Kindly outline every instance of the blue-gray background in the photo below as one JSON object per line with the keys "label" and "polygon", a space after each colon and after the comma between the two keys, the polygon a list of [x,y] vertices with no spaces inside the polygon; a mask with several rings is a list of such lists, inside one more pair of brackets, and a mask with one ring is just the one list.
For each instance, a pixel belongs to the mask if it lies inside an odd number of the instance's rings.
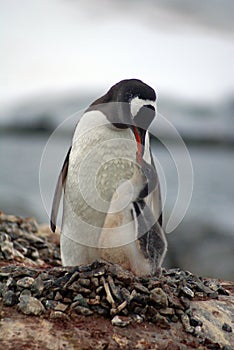
{"label": "blue-gray background", "polygon": [[[0,0],[1,31],[0,36],[1,66],[0,71],[0,210],[8,213],[35,217],[41,223],[48,222],[48,216],[41,199],[39,183],[39,172],[41,156],[50,134],[64,120],[73,113],[84,108],[116,82],[125,78],[139,78],[154,87],[158,95],[158,111],[175,126],[185,141],[190,153],[194,169],[194,188],[192,200],[186,216],[175,232],[168,235],[169,247],[167,266],[179,266],[200,274],[230,279],[234,278],[234,164],[233,160],[234,138],[234,81],[233,62],[234,52],[232,15],[234,7],[233,1],[204,1],[190,2],[183,0],[167,1],[105,1],[25,0],[18,2],[11,0]],[[48,211],[53,193],[57,174],[71,139],[75,122],[65,124],[63,130],[55,136],[49,144],[46,155],[49,161],[42,168],[42,192]],[[162,166],[166,179],[167,191],[166,212],[170,212],[176,197],[177,181],[176,169],[167,151],[158,142],[153,142],[153,151]],[[158,126],[154,123],[152,130]],[[170,135],[166,135],[171,143]]]}

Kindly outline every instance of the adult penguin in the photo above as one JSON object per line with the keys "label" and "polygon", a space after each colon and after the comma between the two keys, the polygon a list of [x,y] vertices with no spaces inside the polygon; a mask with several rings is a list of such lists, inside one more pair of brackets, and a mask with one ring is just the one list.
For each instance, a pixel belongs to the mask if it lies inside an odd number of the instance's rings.
{"label": "adult penguin", "polygon": [[[51,229],[55,231],[57,214],[63,186],[64,188],[63,213],[61,232],[61,256],[63,265],[76,265],[90,263],[100,257],[121,264],[131,270],[137,275],[152,274],[159,274],[162,261],[166,251],[166,242],[162,227],[162,214],[160,188],[150,148],[149,134],[147,130],[155,115],[156,103],[156,94],[152,88],[138,79],[123,80],[111,87],[106,94],[92,103],[82,116],[75,130],[72,142],[60,174],[56,188],[51,215]],[[116,232],[120,233],[121,239],[116,239]],[[125,265],[119,256],[125,256]],[[126,246],[131,249],[119,249]]]}

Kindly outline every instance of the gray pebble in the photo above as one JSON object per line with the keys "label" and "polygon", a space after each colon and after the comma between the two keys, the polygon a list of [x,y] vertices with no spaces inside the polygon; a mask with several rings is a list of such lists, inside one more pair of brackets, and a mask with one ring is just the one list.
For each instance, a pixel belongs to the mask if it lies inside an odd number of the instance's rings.
{"label": "gray pebble", "polygon": [[88,316],[93,314],[93,310],[92,312],[89,308],[87,308],[79,305],[75,307],[74,310],[79,314],[83,315]]}
{"label": "gray pebble", "polygon": [[202,326],[203,323],[199,319],[192,316],[190,318],[190,325],[194,327],[201,326]]}
{"label": "gray pebble", "polygon": [[154,288],[150,293],[150,299],[154,304],[155,302],[156,306],[163,307],[165,308],[168,307],[168,301],[166,293],[160,288]]}
{"label": "gray pebble", "polygon": [[78,282],[79,284],[84,287],[90,287],[91,281],[90,283],[90,279],[80,278],[79,277]]}
{"label": "gray pebble", "polygon": [[97,277],[92,277],[91,280],[91,284],[92,282],[93,286],[97,288],[99,285],[99,281]]}
{"label": "gray pebble", "polygon": [[44,284],[41,278],[39,277],[35,279],[31,286],[31,290],[34,295],[37,296],[41,296],[44,289]]}
{"label": "gray pebble", "polygon": [[99,286],[96,290],[96,293],[99,294],[103,291],[104,287],[103,286]]}
{"label": "gray pebble", "polygon": [[0,299],[2,297],[5,291],[5,287],[6,288],[4,283],[2,282],[0,282]]}
{"label": "gray pebble", "polygon": [[131,320],[128,316],[128,318],[124,317],[121,317],[117,315],[111,320],[111,322],[113,326],[124,327],[128,326],[131,322]]}
{"label": "gray pebble", "polygon": [[186,332],[189,333],[194,333],[194,329],[190,324],[189,316],[186,314],[182,314],[181,317],[181,321],[183,325]]}
{"label": "gray pebble", "polygon": [[113,279],[110,275],[108,275],[107,280],[109,284],[111,292],[115,298],[119,301],[122,301],[122,295],[120,289],[120,287],[116,285]]}
{"label": "gray pebble", "polygon": [[175,313],[173,308],[166,307],[168,308],[159,309],[160,314],[164,315],[165,316],[173,316]]}
{"label": "gray pebble", "polygon": [[12,306],[17,304],[18,302],[18,298],[14,292],[10,290],[8,291],[4,294],[3,300],[3,304],[6,306]]}
{"label": "gray pebble", "polygon": [[56,292],[54,300],[59,301],[63,299],[63,296],[59,293],[61,292]]}
{"label": "gray pebble", "polygon": [[195,293],[194,295],[194,293],[189,287],[185,286],[181,288],[181,290],[185,295],[186,296],[192,298],[194,298]]}
{"label": "gray pebble", "polygon": [[5,259],[8,260],[12,260],[14,256],[13,249],[13,244],[10,240],[7,235],[5,235],[5,239],[1,244],[1,250]]}
{"label": "gray pebble", "polygon": [[58,303],[57,301],[53,300],[46,300],[48,299],[42,301],[42,302],[45,308],[48,309],[55,309]]}
{"label": "gray pebble", "polygon": [[77,302],[78,304],[76,305],[85,306],[83,307],[88,307],[88,304],[87,299],[82,296],[82,294],[78,294],[74,297],[73,302]]}
{"label": "gray pebble", "polygon": [[232,332],[232,327],[226,323],[224,323],[222,327],[223,330],[227,332]]}
{"label": "gray pebble", "polygon": [[68,321],[69,319],[68,315],[67,315],[63,312],[59,311],[55,311],[53,309],[50,313],[50,319],[60,319]]}
{"label": "gray pebble", "polygon": [[30,315],[40,315],[44,313],[45,313],[45,309],[42,303],[37,299],[33,297],[27,296],[21,296],[20,299],[20,303],[18,304],[18,308],[23,314]]}
{"label": "gray pebble", "polygon": [[72,299],[68,298],[65,297],[63,300],[64,303],[71,304],[72,303]]}
{"label": "gray pebble", "polygon": [[31,291],[29,289],[25,289],[21,291],[23,292],[20,293],[20,296],[31,296]]}
{"label": "gray pebble", "polygon": [[25,277],[21,279],[20,279],[16,282],[17,286],[17,287],[24,288],[30,288],[32,285],[34,281],[34,278],[30,277]]}
{"label": "gray pebble", "polygon": [[205,281],[204,283],[207,287],[216,292],[220,287],[220,285],[217,280],[213,279],[211,280]]}
{"label": "gray pebble", "polygon": [[73,283],[68,287],[68,289],[73,291],[76,292],[84,294],[90,294],[91,292],[91,290],[80,285],[78,281],[77,281]]}
{"label": "gray pebble", "polygon": [[149,294],[149,292],[148,288],[147,288],[141,284],[140,283],[136,283],[135,282],[134,287],[137,291],[142,293]]}
{"label": "gray pebble", "polygon": [[64,312],[67,310],[68,307],[69,306],[62,303],[58,303],[56,307],[54,309],[55,311],[59,311]]}
{"label": "gray pebble", "polygon": [[15,280],[11,277],[10,276],[7,280],[6,285],[7,289],[14,289],[14,288],[16,284]]}

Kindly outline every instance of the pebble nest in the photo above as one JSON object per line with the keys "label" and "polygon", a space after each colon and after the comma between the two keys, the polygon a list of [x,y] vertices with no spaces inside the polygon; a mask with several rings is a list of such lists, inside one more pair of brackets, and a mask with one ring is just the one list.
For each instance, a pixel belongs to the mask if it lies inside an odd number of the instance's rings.
{"label": "pebble nest", "polygon": [[13,260],[17,262],[22,262],[31,265],[43,265],[47,264],[50,266],[56,266],[61,265],[59,246],[51,242],[40,232],[38,224],[34,219],[30,218],[23,219],[23,218],[11,215],[6,215],[0,211],[0,262],[5,260],[10,262]]}
{"label": "pebble nest", "polygon": [[[61,267],[59,255],[59,247],[55,244],[50,242],[44,237],[39,237],[37,224],[31,219],[24,219],[0,214],[0,299],[5,306],[16,307],[19,312],[28,315],[45,315],[43,317],[67,319],[74,317],[78,314],[89,316],[95,313],[109,319],[114,326],[125,327],[132,323],[151,322],[162,328],[169,329],[171,323],[181,322],[186,332],[202,339],[202,321],[194,316],[190,305],[192,300],[204,300],[210,298],[217,298],[221,295],[229,295],[228,291],[222,287],[218,280],[202,278],[177,268],[168,270],[164,270],[161,277],[137,277],[130,272],[123,269],[118,265],[99,260],[89,265],[74,267]],[[228,325],[224,325],[223,331],[232,332],[232,328]]]}

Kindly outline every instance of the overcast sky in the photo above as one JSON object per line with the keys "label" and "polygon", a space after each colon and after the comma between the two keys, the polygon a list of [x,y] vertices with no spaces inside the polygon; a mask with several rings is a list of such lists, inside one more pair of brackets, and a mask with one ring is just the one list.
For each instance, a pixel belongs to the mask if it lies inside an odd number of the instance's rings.
{"label": "overcast sky", "polygon": [[0,101],[2,105],[27,96],[55,93],[80,88],[84,90],[104,90],[121,79],[134,77],[139,78],[150,84],[160,93],[186,99],[213,100],[234,93],[234,72],[233,68],[234,46],[233,38],[230,31],[219,24],[225,23],[225,10],[216,27],[215,17],[210,16],[212,25],[206,25],[206,20],[194,17],[174,6],[174,10],[166,7],[152,5],[154,2],[136,1],[120,2],[100,0],[91,2],[64,0],[0,0],[0,21],[1,25],[0,38],[1,66],[0,71]]}

